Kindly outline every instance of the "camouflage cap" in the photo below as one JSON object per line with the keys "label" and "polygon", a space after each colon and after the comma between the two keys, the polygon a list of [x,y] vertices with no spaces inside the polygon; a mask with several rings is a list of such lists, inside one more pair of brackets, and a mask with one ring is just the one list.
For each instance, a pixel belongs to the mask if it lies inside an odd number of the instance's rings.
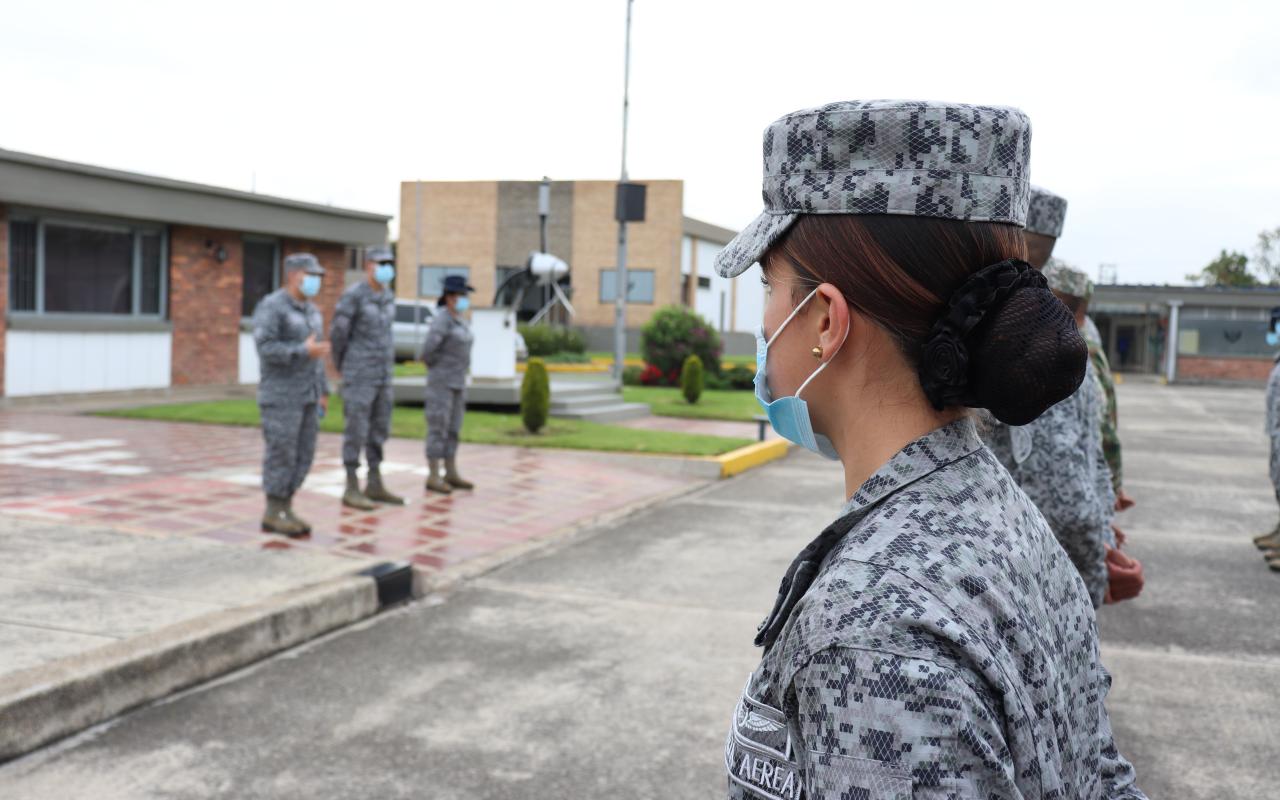
{"label": "camouflage cap", "polygon": [[390,247],[381,244],[366,246],[365,253],[365,260],[381,263],[386,262],[394,262],[395,258]]}
{"label": "camouflage cap", "polygon": [[303,252],[289,255],[284,260],[284,268],[286,273],[295,271],[300,269],[304,270],[309,274],[324,275],[324,268],[313,254]]}
{"label": "camouflage cap", "polygon": [[1084,272],[1073,268],[1059,259],[1051,258],[1042,270],[1048,282],[1050,289],[1058,293],[1087,300],[1091,298],[1093,291],[1093,283]]}
{"label": "camouflage cap", "polygon": [[1063,227],[1068,202],[1064,198],[1039,187],[1032,186],[1025,228],[1029,232],[1055,238],[1059,237]]}
{"label": "camouflage cap", "polygon": [[801,214],[893,214],[1024,225],[1028,206],[1028,165],[1031,131],[1028,116],[1014,108],[917,101],[872,100],[839,102],[786,115],[770,125],[764,133],[763,213],[718,254],[715,264],[719,275],[732,278],[750,268]]}

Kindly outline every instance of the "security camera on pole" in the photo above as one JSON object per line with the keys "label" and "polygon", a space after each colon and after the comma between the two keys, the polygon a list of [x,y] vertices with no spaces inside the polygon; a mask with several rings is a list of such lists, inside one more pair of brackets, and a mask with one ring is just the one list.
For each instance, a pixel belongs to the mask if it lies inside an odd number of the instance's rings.
{"label": "security camera on pole", "polygon": [[624,64],[624,97],[623,104],[621,177],[617,188],[615,216],[619,224],[618,237],[618,253],[615,286],[615,352],[614,375],[618,380],[622,380],[626,351],[626,304],[630,286],[627,271],[627,222],[643,222],[645,213],[645,186],[628,182],[626,163],[629,98],[629,74],[631,17],[632,0],[627,0],[625,59]]}

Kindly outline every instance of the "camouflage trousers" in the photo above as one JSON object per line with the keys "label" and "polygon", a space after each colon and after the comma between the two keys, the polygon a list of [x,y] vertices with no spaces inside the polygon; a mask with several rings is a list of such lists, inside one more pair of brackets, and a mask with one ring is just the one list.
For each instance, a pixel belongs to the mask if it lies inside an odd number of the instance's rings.
{"label": "camouflage trousers", "polygon": [[315,450],[318,428],[317,404],[313,402],[304,404],[276,404],[260,406],[265,447],[263,465],[263,489],[268,496],[290,498],[301,486],[311,466]]}
{"label": "camouflage trousers", "polygon": [[455,456],[457,449],[465,411],[465,389],[457,390],[427,385],[424,410],[428,428],[426,442],[426,458],[431,459],[449,459]]}
{"label": "camouflage trousers", "polygon": [[1270,460],[1270,477],[1278,504],[1280,504],[1280,433],[1271,435]]}
{"label": "camouflage trousers", "polygon": [[361,450],[365,451],[366,463],[370,470],[376,469],[383,460],[383,445],[388,437],[393,406],[393,387],[388,383],[374,385],[362,384],[347,386],[344,382],[342,389],[344,416],[344,435],[342,451],[343,462],[346,467],[359,466]]}

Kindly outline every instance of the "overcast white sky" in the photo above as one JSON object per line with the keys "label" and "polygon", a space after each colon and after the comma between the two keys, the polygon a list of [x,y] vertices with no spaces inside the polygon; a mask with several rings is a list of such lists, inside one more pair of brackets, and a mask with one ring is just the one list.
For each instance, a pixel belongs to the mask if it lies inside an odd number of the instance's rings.
{"label": "overcast white sky", "polygon": [[[844,0],[635,0],[629,169],[634,178],[683,178],[687,215],[738,229],[760,209],[760,133],[772,119],[793,110],[839,99],[897,97],[1017,105],[1033,118],[1032,181],[1067,197],[1071,205],[1057,254],[1096,275],[1099,263],[1115,263],[1121,282],[1180,282],[1226,247],[1251,253],[1258,230],[1280,225],[1280,5],[1270,2],[875,2]],[[383,2],[85,2],[0,0],[0,147],[247,190],[297,198],[396,215],[401,179],[614,179],[618,175],[625,0],[527,0]]]}

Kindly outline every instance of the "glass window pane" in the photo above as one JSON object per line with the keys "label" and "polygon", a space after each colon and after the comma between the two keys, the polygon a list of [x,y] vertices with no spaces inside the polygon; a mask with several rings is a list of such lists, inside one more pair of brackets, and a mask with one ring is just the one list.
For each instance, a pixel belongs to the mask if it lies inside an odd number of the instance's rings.
{"label": "glass window pane", "polygon": [[140,235],[140,304],[139,313],[153,315],[160,313],[162,263],[161,262],[161,238],[159,234],[145,233]]}
{"label": "glass window pane", "polygon": [[275,289],[276,266],[275,262],[276,246],[273,242],[245,241],[243,245],[244,249],[242,271],[243,280],[242,287],[242,316],[247,317],[251,316],[260,300]]}
{"label": "glass window pane", "polygon": [[36,246],[37,226],[35,222],[17,221],[9,223],[9,263],[10,275],[9,298],[10,308],[15,311],[35,311],[37,299],[36,286]]}
{"label": "glass window pane", "polygon": [[45,225],[45,311],[52,312],[130,314],[132,310],[133,233],[55,225]]}
{"label": "glass window pane", "polygon": [[444,266],[428,266],[424,265],[419,267],[419,295],[423,297],[436,297],[440,295],[445,276],[459,275],[470,282],[470,267]]}
{"label": "glass window pane", "polygon": [[429,321],[432,315],[432,308],[425,306],[420,306],[412,304],[396,304],[395,309],[395,321],[398,323],[404,323],[413,324],[416,322],[421,323],[425,323]]}
{"label": "glass window pane", "polygon": [[[628,287],[627,299],[628,303],[654,303],[655,275],[653,270],[633,269],[628,269]],[[600,303],[612,303],[616,301],[616,269],[605,269],[601,271],[600,290]]]}

